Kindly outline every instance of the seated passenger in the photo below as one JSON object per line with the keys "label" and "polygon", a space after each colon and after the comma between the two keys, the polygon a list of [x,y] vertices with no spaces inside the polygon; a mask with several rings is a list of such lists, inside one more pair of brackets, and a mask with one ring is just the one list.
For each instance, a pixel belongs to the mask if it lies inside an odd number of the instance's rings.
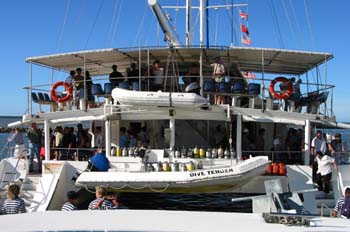
{"label": "seated passenger", "polygon": [[165,73],[164,75],[164,69],[162,68],[159,60],[155,60],[152,67],[151,68],[151,76],[155,76],[154,77],[152,81],[151,90],[155,91],[162,90]]}
{"label": "seated passenger", "polygon": [[184,76],[183,80],[186,85],[188,85],[195,82],[199,83],[200,72],[199,71],[199,67],[197,63],[192,63],[191,67],[189,71],[185,77]]}
{"label": "seated passenger", "polygon": [[104,153],[101,152],[103,151],[99,151],[91,157],[90,158],[88,164],[88,170],[91,171],[108,171],[109,167],[110,169],[110,165],[109,161]]}
{"label": "seated passenger", "polygon": [[345,188],[344,197],[340,198],[337,202],[335,207],[332,212],[332,216],[335,217],[339,216],[345,218],[350,218],[350,187]]}
{"label": "seated passenger", "polygon": [[78,201],[79,195],[80,194],[74,191],[69,191],[67,194],[67,200],[63,205],[61,209],[61,211],[69,211],[78,210],[77,206],[76,205]]}
{"label": "seated passenger", "polygon": [[107,200],[106,197],[107,191],[105,187],[101,186],[98,186],[94,189],[96,190],[95,195],[96,195],[96,199],[91,202],[90,203],[88,207],[89,210],[104,210],[113,209],[113,205],[112,205],[111,201]]}
{"label": "seated passenger", "polygon": [[23,199],[19,197],[20,192],[20,188],[18,185],[14,184],[10,184],[7,190],[7,198],[4,202],[1,208],[1,214],[11,214],[26,213],[25,203]]}

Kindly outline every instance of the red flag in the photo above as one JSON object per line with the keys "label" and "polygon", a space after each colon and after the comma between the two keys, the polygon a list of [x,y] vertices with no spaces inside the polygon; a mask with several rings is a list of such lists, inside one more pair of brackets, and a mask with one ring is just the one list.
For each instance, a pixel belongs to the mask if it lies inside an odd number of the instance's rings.
{"label": "red flag", "polygon": [[241,24],[241,31],[247,34],[248,36],[249,34],[249,33],[248,29],[245,25]]}
{"label": "red flag", "polygon": [[244,37],[241,39],[241,43],[245,45],[250,46],[251,44],[251,39],[248,37]]}
{"label": "red flag", "polygon": [[242,11],[240,11],[239,14],[240,18],[246,20],[248,20],[248,14]]}

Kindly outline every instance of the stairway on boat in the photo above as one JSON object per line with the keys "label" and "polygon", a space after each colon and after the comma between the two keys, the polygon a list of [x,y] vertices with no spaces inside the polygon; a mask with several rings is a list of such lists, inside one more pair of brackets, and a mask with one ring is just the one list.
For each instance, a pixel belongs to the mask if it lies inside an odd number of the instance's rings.
{"label": "stairway on boat", "polygon": [[20,197],[25,201],[26,208],[27,212],[30,212],[30,207],[36,191],[36,188],[38,184],[41,177],[41,174],[29,174],[31,175],[27,175],[25,179],[21,185]]}
{"label": "stairway on boat", "polygon": [[331,212],[332,212],[335,206],[336,202],[335,198],[334,200],[334,195],[332,191],[328,194],[327,195],[322,191],[317,191],[315,192],[316,206],[316,213],[322,216],[327,217],[331,216]]}

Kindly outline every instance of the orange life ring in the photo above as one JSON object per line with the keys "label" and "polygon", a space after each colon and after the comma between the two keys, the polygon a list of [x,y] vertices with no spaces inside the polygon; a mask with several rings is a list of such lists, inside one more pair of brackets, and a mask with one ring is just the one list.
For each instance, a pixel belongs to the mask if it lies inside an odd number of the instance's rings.
{"label": "orange life ring", "polygon": [[[276,99],[286,99],[292,94],[293,90],[293,85],[287,78],[283,77],[278,77],[271,81],[269,88],[269,91],[272,96]],[[276,93],[274,87],[277,82],[287,83],[287,91],[282,93]]]}
{"label": "orange life ring", "polygon": [[[53,101],[62,103],[67,101],[71,99],[72,93],[72,89],[69,83],[63,82],[64,81],[59,81],[54,84],[51,89],[50,94]],[[59,86],[64,86],[65,90],[67,93],[67,95],[63,97],[59,98],[56,93],[56,88]]]}

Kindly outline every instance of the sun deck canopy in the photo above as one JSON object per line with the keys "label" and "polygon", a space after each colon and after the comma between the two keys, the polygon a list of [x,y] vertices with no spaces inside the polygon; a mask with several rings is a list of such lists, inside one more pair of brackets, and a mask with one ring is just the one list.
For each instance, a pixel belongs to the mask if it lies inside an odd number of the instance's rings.
{"label": "sun deck canopy", "polygon": [[110,49],[81,51],[44,56],[27,58],[26,61],[35,64],[62,71],[68,72],[74,70],[78,67],[85,68],[89,71],[91,75],[106,75],[110,73],[112,64],[116,64],[120,70],[124,70],[129,67],[131,63],[138,63],[140,59],[143,67],[157,59],[165,65],[170,55],[172,55],[179,66],[183,66],[187,68],[192,62],[199,62],[201,53],[203,54],[203,63],[208,64],[213,63],[213,57],[220,56],[225,64],[235,63],[239,65],[240,70],[248,71],[272,73],[277,74],[293,74],[295,75],[302,74],[315,67],[333,58],[332,54],[328,53],[312,52],[289,50],[243,47],[231,47],[199,48],[175,48],[173,49],[161,47],[148,47],[146,48]]}

